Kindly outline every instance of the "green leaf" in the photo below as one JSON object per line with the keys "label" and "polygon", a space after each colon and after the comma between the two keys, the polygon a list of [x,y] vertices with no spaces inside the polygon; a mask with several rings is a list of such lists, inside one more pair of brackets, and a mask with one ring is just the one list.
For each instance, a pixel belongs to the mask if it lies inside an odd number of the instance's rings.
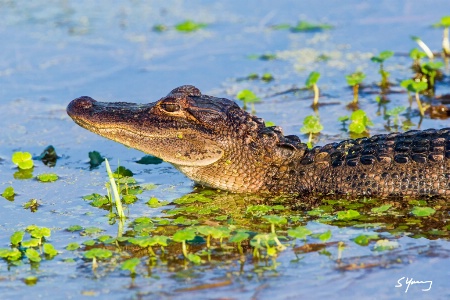
{"label": "green leaf", "polygon": [[21,243],[22,247],[28,248],[31,247],[35,247],[39,246],[41,241],[39,240],[41,239],[37,239],[35,238],[33,239],[27,240],[23,240]]}
{"label": "green leaf", "polygon": [[435,27],[450,27],[450,16],[445,16],[441,18],[440,22],[433,25]]}
{"label": "green leaf", "polygon": [[387,204],[385,205],[384,205],[377,207],[372,208],[371,211],[374,213],[381,213],[386,211],[390,209],[392,206],[391,204]]}
{"label": "green leaf", "polygon": [[407,89],[408,91],[416,93],[422,92],[428,88],[428,86],[427,82],[423,82],[421,81],[417,82],[411,79],[406,79],[408,80],[404,80],[401,82],[401,86]]}
{"label": "green leaf", "polygon": [[10,241],[13,246],[17,245],[22,241],[25,234],[25,232],[23,231],[17,231],[13,233],[10,238]]}
{"label": "green leaf", "polygon": [[73,243],[69,243],[66,247],[66,250],[72,251],[76,250],[80,248],[80,245],[78,243],[74,242]]}
{"label": "green leaf", "polygon": [[268,216],[263,216],[263,219],[267,220],[269,223],[277,225],[285,224],[287,223],[287,219],[284,217],[276,215],[266,215]]}
{"label": "green leaf", "polygon": [[36,250],[32,248],[28,248],[25,253],[26,257],[31,261],[34,262],[40,262],[41,260],[41,258],[39,254]]}
{"label": "green leaf", "polygon": [[362,246],[366,246],[369,244],[370,240],[378,239],[379,238],[377,234],[369,235],[364,234],[357,236],[354,240],[355,243]]}
{"label": "green leaf", "polygon": [[72,232],[79,231],[83,230],[83,227],[79,225],[73,225],[69,227],[65,230]]}
{"label": "green leaf", "polygon": [[261,100],[250,90],[246,89],[239,91],[236,97],[239,100],[243,101],[245,103],[258,102]]}
{"label": "green leaf", "polygon": [[346,79],[349,86],[353,86],[361,84],[361,82],[365,79],[366,75],[364,73],[360,72],[356,72],[346,76]]}
{"label": "green leaf", "polygon": [[112,252],[110,250],[98,248],[94,248],[89,250],[84,253],[84,257],[89,259],[93,259],[94,257],[98,259],[106,259],[112,256]]}
{"label": "green leaf", "polygon": [[135,257],[130,259],[129,259],[123,262],[121,266],[122,271],[123,270],[127,270],[131,272],[131,273],[135,273],[135,269],[140,263],[140,259]]}
{"label": "green leaf", "polygon": [[229,242],[236,243],[240,243],[245,240],[249,238],[251,236],[247,233],[245,232],[240,231],[242,232],[238,232],[229,239]]}
{"label": "green leaf", "polygon": [[319,239],[322,241],[326,241],[330,239],[332,235],[331,231],[329,230],[319,235]]}
{"label": "green leaf", "polygon": [[377,56],[372,57],[371,60],[372,61],[378,63],[382,63],[387,59],[393,56],[394,54],[394,52],[392,51],[383,51]]}
{"label": "green leaf", "polygon": [[320,73],[314,71],[310,73],[305,83],[305,85],[307,88],[311,88],[314,84],[316,84],[318,80],[320,77]]}
{"label": "green leaf", "polygon": [[38,280],[38,277],[34,276],[29,276],[25,278],[24,279],[24,283],[28,286],[32,286],[36,284]]}
{"label": "green leaf", "polygon": [[153,31],[158,32],[163,32],[168,30],[168,27],[165,25],[161,24],[157,24],[153,26],[152,29]]}
{"label": "green leaf", "polygon": [[154,156],[150,155],[145,155],[137,161],[136,162],[136,163],[141,164],[147,165],[154,164],[160,164],[164,161],[163,160]]}
{"label": "green leaf", "polygon": [[51,231],[49,228],[43,227],[36,227],[38,226],[30,228],[31,227],[27,227],[27,231],[29,231],[31,236],[35,238],[40,239],[44,237],[50,237],[51,235]]}
{"label": "green leaf", "polygon": [[290,229],[287,231],[289,236],[299,239],[306,239],[307,236],[312,234],[312,232],[307,228],[303,226],[299,226],[293,229]]}
{"label": "green leaf", "polygon": [[372,125],[372,123],[367,116],[365,111],[361,110],[356,110],[358,111],[353,112],[350,118],[352,122],[349,126],[349,130],[352,132],[360,134],[361,133],[366,131],[368,125]]}
{"label": "green leaf", "polygon": [[88,155],[90,160],[89,162],[91,169],[94,168],[98,167],[104,160],[105,162],[105,158],[101,156],[101,154],[97,151],[91,151],[93,152],[89,152]]}
{"label": "green leaf", "polygon": [[426,74],[429,74],[438,70],[444,66],[443,62],[439,62],[439,61],[437,62],[427,62],[422,64],[421,67],[421,71]]}
{"label": "green leaf", "polygon": [[191,32],[196,31],[200,29],[204,28],[208,25],[204,23],[198,23],[190,20],[186,20],[186,21],[179,23],[176,26],[175,24],[175,28],[177,31],[184,32]]}
{"label": "green leaf", "polygon": [[315,24],[304,21],[299,21],[296,26],[290,27],[290,31],[295,33],[298,32],[304,32],[319,31],[331,29],[333,28],[333,26],[326,24]]}
{"label": "green leaf", "polygon": [[59,253],[58,252],[54,247],[53,245],[49,243],[45,243],[43,246],[43,249],[44,253],[51,257],[55,256]]}
{"label": "green leaf", "polygon": [[184,228],[186,229],[178,230],[173,236],[173,240],[176,242],[181,242],[194,239],[196,235],[195,233],[195,229],[193,228]]}
{"label": "green leaf", "polygon": [[275,126],[275,123],[271,121],[266,121],[265,124],[266,127],[270,127]]}
{"label": "green leaf", "polygon": [[33,166],[32,156],[31,153],[27,152],[14,152],[12,156],[12,162],[17,165],[20,169],[31,169]]}
{"label": "green leaf", "polygon": [[402,106],[398,106],[396,107],[395,107],[390,110],[386,111],[386,115],[391,116],[397,116],[402,112],[406,110],[406,107]]}
{"label": "green leaf", "polygon": [[14,261],[18,260],[22,257],[22,253],[16,248],[10,249],[0,248],[0,257],[8,260],[9,261]]}
{"label": "green leaf", "polygon": [[81,235],[94,235],[99,233],[105,230],[102,229],[97,227],[87,227],[82,233],[81,231]]}
{"label": "green leaf", "polygon": [[3,197],[9,200],[13,200],[15,193],[14,188],[10,186],[8,187],[6,187],[2,194]]}
{"label": "green leaf", "polygon": [[196,264],[200,264],[201,262],[201,257],[197,255],[190,253],[187,255],[187,259],[192,262]]}
{"label": "green leaf", "polygon": [[167,205],[171,202],[167,201],[160,201],[155,197],[151,197],[149,201],[146,204],[152,208],[156,208]]}
{"label": "green leaf", "polygon": [[96,244],[96,241],[94,240],[87,240],[85,241],[81,244],[88,246],[92,246]]}
{"label": "green leaf", "polygon": [[309,116],[308,116],[304,119],[303,124],[304,125],[300,130],[301,132],[306,134],[313,133],[313,134],[318,133],[323,130],[323,126],[320,122],[320,120],[317,116],[311,115]]}
{"label": "green leaf", "polygon": [[426,217],[432,215],[436,212],[435,209],[434,209],[430,207],[419,207],[415,206],[412,211],[412,214],[419,217]]}
{"label": "green leaf", "polygon": [[343,122],[345,122],[349,120],[351,118],[348,116],[340,116],[342,117],[338,117],[338,121]]}
{"label": "green leaf", "polygon": [[51,182],[56,181],[59,177],[58,178],[57,174],[51,173],[45,173],[43,174],[37,175],[36,177],[39,181],[44,182]]}
{"label": "green leaf", "polygon": [[119,166],[113,173],[113,177],[116,178],[128,177],[132,177],[134,175],[131,170],[128,169],[122,166]]}
{"label": "green leaf", "polygon": [[351,210],[343,211],[339,211],[337,214],[337,219],[340,220],[349,220],[357,218],[360,216],[360,213],[357,211],[350,209]]}
{"label": "green leaf", "polygon": [[426,57],[427,55],[427,54],[423,52],[416,48],[414,48],[410,51],[409,55],[412,59],[417,60],[419,60]]}
{"label": "green leaf", "polygon": [[264,73],[261,77],[261,80],[266,82],[270,82],[270,81],[274,80],[274,78],[272,74],[268,73]]}

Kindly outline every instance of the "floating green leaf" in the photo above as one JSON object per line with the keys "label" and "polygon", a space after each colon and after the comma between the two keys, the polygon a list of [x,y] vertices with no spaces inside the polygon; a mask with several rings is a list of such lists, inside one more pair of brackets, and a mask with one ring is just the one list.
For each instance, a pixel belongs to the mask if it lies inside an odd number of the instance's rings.
{"label": "floating green leaf", "polygon": [[37,175],[36,177],[39,181],[44,182],[51,182],[56,181],[59,177],[58,178],[57,174],[51,173],[45,173],[43,174]]}
{"label": "floating green leaf", "polygon": [[374,240],[379,238],[377,234],[370,235],[364,234],[357,236],[354,240],[355,243],[362,246],[365,246],[369,244],[370,240]]}
{"label": "floating green leaf", "polygon": [[149,207],[154,208],[156,208],[167,205],[171,202],[167,201],[160,201],[155,197],[151,197],[149,201],[146,203]]}
{"label": "floating green leaf", "polygon": [[419,217],[426,217],[432,215],[436,212],[436,210],[430,207],[421,207],[415,206],[412,211],[412,214]]}
{"label": "floating green leaf", "polygon": [[79,231],[83,230],[83,227],[79,225],[73,225],[69,227],[65,230],[72,232]]}
{"label": "floating green leaf", "polygon": [[298,226],[298,227],[291,229],[288,230],[288,235],[294,238],[301,239],[306,239],[307,236],[312,234],[312,232],[307,228],[303,226]]}
{"label": "floating green leaf", "polygon": [[57,256],[58,252],[54,247],[53,245],[49,243],[45,243],[43,246],[43,250],[45,254],[51,257]]}
{"label": "floating green leaf", "polygon": [[381,213],[386,211],[390,209],[392,206],[391,204],[387,204],[385,205],[384,205],[377,207],[372,208],[371,211],[374,213]]}
{"label": "floating green leaf", "polygon": [[123,262],[121,266],[121,269],[124,270],[128,270],[132,274],[136,273],[135,269],[140,263],[140,259],[135,257],[130,259],[129,259]]}
{"label": "floating green leaf", "polygon": [[31,261],[34,262],[40,262],[41,260],[41,258],[39,254],[36,250],[32,248],[28,248],[25,253],[26,257]]}
{"label": "floating green leaf", "polygon": [[360,213],[357,211],[350,209],[346,211],[339,211],[337,214],[337,219],[340,220],[349,220],[357,218],[360,216]]}
{"label": "floating green leaf", "polygon": [[15,261],[19,260],[22,256],[22,253],[16,248],[10,249],[0,248],[0,257],[5,259],[9,261]]}
{"label": "floating green leaf", "polygon": [[41,241],[40,239],[35,238],[28,240],[24,240],[21,242],[21,246],[26,248],[31,247],[36,247],[40,245]]}
{"label": "floating green leaf", "polygon": [[143,156],[143,157],[136,161],[137,162],[135,163],[148,165],[153,164],[160,164],[164,161],[163,160],[154,156],[148,155]]}
{"label": "floating green leaf", "polygon": [[191,32],[196,31],[200,29],[204,28],[208,25],[204,23],[198,23],[191,20],[186,20],[186,21],[179,23],[176,26],[175,24],[175,28],[177,31],[184,32]]}
{"label": "floating green leaf", "polygon": [[66,250],[72,251],[76,250],[80,248],[80,245],[77,243],[75,242],[71,242],[73,243],[69,243],[66,247]]}
{"label": "floating green leaf", "polygon": [[331,29],[333,28],[333,26],[326,24],[315,24],[304,21],[299,21],[296,26],[290,27],[290,31],[295,33],[298,32],[304,32],[319,31]]}
{"label": "floating green leaf", "polygon": [[10,187],[6,187],[2,194],[3,197],[9,200],[13,200],[14,198],[15,192],[13,187],[9,186]]}
{"label": "floating green leaf", "polygon": [[96,248],[94,248],[89,250],[84,253],[84,257],[88,258],[89,259],[97,258],[98,259],[106,259],[112,256],[112,252],[110,250],[106,249]]}
{"label": "floating green leaf", "polygon": [[13,246],[17,245],[22,241],[25,234],[25,232],[23,231],[17,231],[13,233],[10,238],[10,241]]}
{"label": "floating green leaf", "polygon": [[30,169],[33,167],[33,162],[31,153],[27,152],[14,152],[12,156],[12,162],[17,165],[20,169],[25,169],[23,170]]}
{"label": "floating green leaf", "polygon": [[319,235],[319,239],[322,241],[326,241],[330,239],[332,235],[331,231],[329,230]]}
{"label": "floating green leaf", "polygon": [[91,151],[93,152],[89,152],[88,155],[90,160],[89,162],[91,169],[94,168],[98,167],[105,159],[105,158],[101,156],[101,154],[97,151]]}

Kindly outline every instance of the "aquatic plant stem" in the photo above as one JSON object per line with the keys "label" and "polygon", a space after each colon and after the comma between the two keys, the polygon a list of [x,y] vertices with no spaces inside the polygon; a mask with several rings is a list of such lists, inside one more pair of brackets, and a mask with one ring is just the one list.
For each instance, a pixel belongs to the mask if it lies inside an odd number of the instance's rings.
{"label": "aquatic plant stem", "polygon": [[319,89],[317,85],[318,84],[314,84],[313,86],[314,96],[313,105],[314,107],[318,106],[319,97],[320,93],[319,95]]}
{"label": "aquatic plant stem", "polygon": [[111,187],[113,194],[116,206],[117,212],[119,216],[120,219],[124,219],[125,218],[125,214],[124,214],[122,205],[119,194],[117,188],[117,186],[112,173],[108,160],[105,157],[105,163],[108,175],[111,185]]}
{"label": "aquatic plant stem", "polygon": [[353,86],[353,103],[355,106],[358,102],[358,101],[359,85],[357,84]]}
{"label": "aquatic plant stem", "polygon": [[446,56],[450,56],[450,48],[449,31],[449,27],[445,27],[443,33],[443,40],[442,45],[444,53]]}
{"label": "aquatic plant stem", "polygon": [[420,99],[419,94],[418,92],[415,93],[416,101],[418,105],[419,110],[422,117],[424,116],[424,110]]}
{"label": "aquatic plant stem", "polygon": [[182,242],[182,249],[184,257],[187,258],[188,256],[186,244],[186,242],[184,239]]}

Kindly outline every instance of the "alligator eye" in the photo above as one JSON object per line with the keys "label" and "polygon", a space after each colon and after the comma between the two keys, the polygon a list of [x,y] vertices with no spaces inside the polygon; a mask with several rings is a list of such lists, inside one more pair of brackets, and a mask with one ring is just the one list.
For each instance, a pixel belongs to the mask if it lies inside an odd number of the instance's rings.
{"label": "alligator eye", "polygon": [[164,103],[160,104],[160,107],[164,110],[168,112],[175,112],[180,110],[180,106],[178,104],[170,103]]}

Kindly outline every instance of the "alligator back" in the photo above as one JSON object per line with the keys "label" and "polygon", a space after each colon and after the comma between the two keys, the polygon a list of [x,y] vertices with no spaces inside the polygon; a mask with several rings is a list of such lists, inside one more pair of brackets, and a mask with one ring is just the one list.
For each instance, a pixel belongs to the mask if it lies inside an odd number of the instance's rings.
{"label": "alligator back", "polygon": [[268,190],[279,190],[303,194],[333,194],[389,196],[426,195],[450,195],[450,127],[439,130],[432,129],[421,131],[415,130],[402,133],[394,133],[333,143],[311,149],[299,159],[291,161],[286,168],[272,168],[267,184]]}

